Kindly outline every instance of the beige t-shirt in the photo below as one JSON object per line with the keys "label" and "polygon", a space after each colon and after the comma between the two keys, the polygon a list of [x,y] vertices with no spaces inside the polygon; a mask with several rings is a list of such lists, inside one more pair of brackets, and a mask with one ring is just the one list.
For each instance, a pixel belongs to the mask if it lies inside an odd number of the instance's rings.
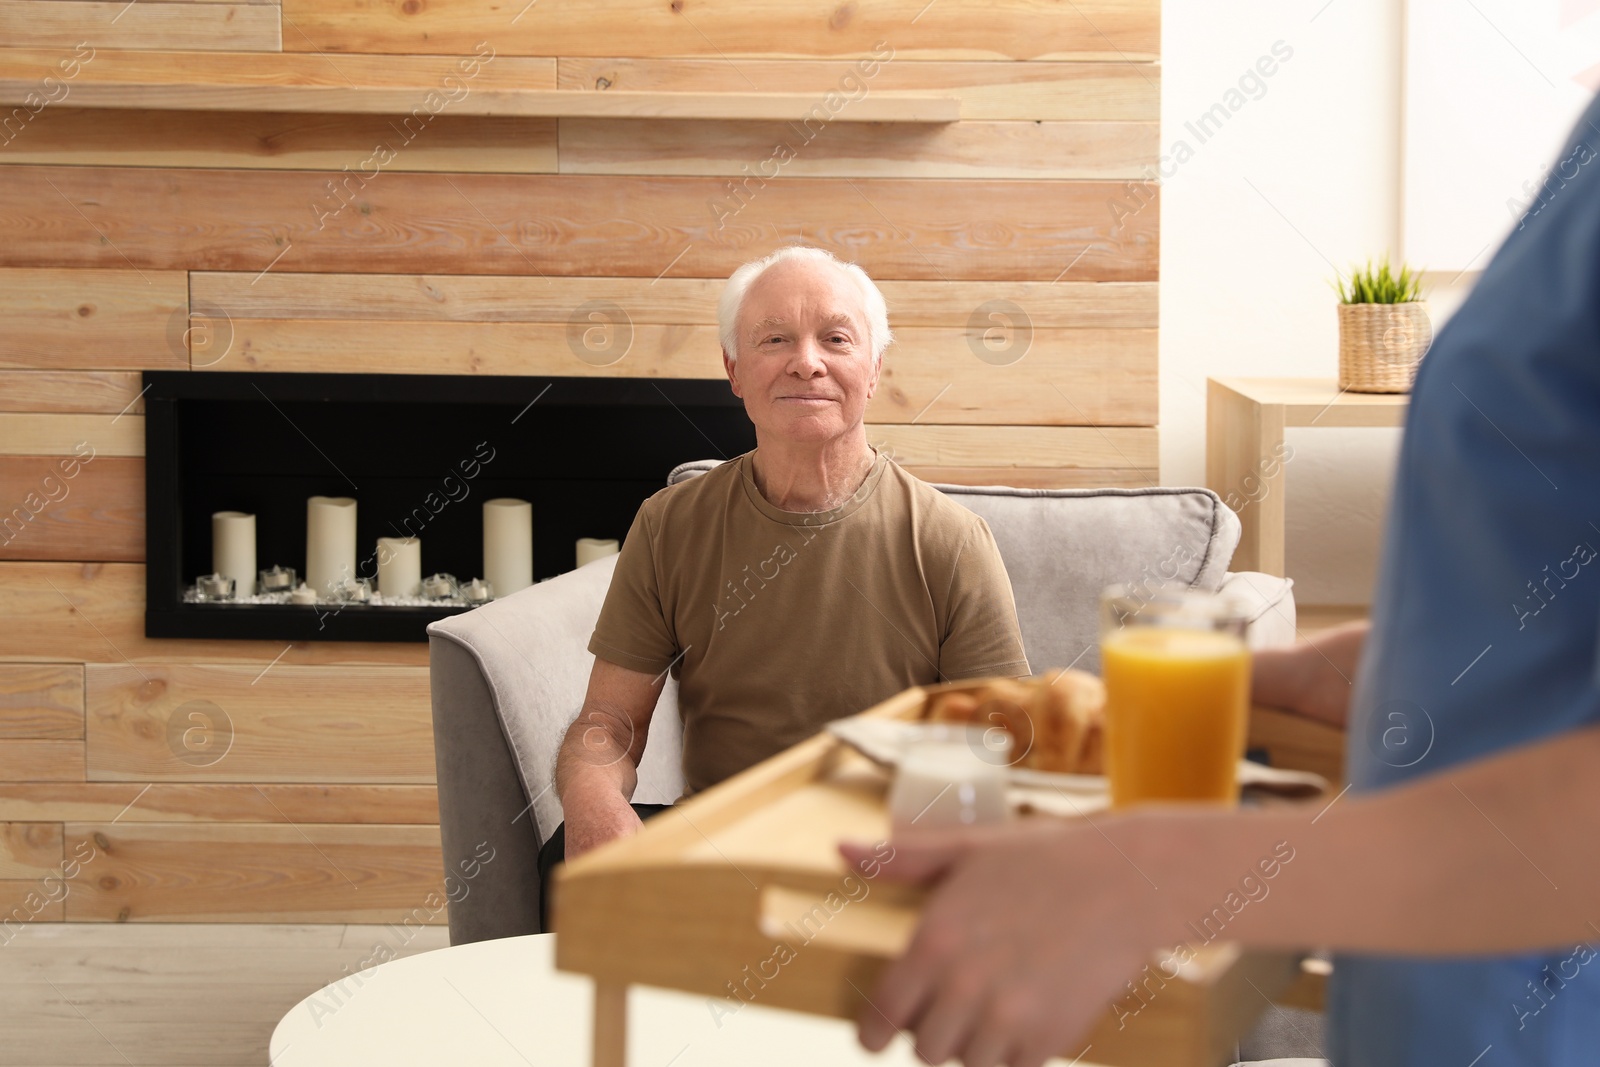
{"label": "beige t-shirt", "polygon": [[689,794],[706,788],[818,732],[829,721],[859,712],[912,685],[987,675],[1029,674],[1008,577],[987,523],[879,453],[859,490],[836,510],[809,514],[782,511],[765,499],[752,481],[749,452],[698,477],[657,492],[643,503],[630,529],[588,649],[600,659],[653,675],[670,668],[679,685],[679,707],[684,721],[683,768]]}

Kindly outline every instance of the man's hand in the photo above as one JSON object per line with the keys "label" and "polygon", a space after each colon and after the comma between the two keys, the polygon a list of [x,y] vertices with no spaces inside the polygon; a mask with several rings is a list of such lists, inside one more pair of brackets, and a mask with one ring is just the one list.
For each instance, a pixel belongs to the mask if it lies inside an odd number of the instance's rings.
{"label": "man's hand", "polygon": [[627,801],[615,790],[599,789],[590,797],[569,796],[565,798],[565,860],[570,861],[585,853],[618,838],[630,836],[641,828],[642,822]]}
{"label": "man's hand", "polygon": [[[881,866],[882,876],[895,881],[940,884],[926,907],[909,951],[886,969],[859,1018],[860,1038],[867,1048],[880,1051],[899,1030],[914,1032],[917,1053],[929,1064],[957,1057],[968,1067],[1036,1067],[1052,1056],[1076,1054],[1088,1031],[1161,947],[1175,947],[1189,937],[1171,885],[1163,894],[1139,871],[1138,819],[1103,818],[1095,823],[1040,821],[1040,825],[896,837],[894,858]],[[845,845],[845,858],[857,866],[874,858],[869,849]]]}
{"label": "man's hand", "polygon": [[1370,623],[1363,620],[1321,631],[1288,647],[1256,651],[1252,657],[1252,701],[1257,704],[1286,709],[1340,728],[1346,726],[1353,682]]}

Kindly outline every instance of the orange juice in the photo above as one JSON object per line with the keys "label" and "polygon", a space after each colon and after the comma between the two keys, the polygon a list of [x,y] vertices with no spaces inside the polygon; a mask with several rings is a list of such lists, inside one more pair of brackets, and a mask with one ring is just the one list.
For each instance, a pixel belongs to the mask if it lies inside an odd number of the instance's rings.
{"label": "orange juice", "polygon": [[1106,752],[1112,807],[1122,808],[1145,801],[1202,801],[1233,805],[1237,800],[1236,764],[1244,752],[1250,684],[1250,656],[1242,637],[1228,632],[1140,625],[1105,632],[1102,641],[1102,671],[1107,690],[1106,717]]}

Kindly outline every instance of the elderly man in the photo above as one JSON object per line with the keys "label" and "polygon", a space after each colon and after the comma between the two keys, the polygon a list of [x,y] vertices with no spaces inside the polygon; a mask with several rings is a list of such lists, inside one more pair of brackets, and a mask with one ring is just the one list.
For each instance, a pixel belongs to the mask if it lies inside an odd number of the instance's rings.
{"label": "elderly man", "polygon": [[677,678],[684,725],[683,766],[688,792],[702,790],[815,733],[831,719],[855,713],[911,685],[965,677],[1029,674],[1008,578],[987,523],[909,474],[867,442],[863,413],[878,384],[883,352],[891,341],[884,298],[864,271],[817,248],[790,247],[737,269],[718,303],[724,369],[755,427],[758,447],[704,475],[658,492],[641,506],[624,545],[589,648],[596,658],[583,708],[559,752],[556,781],[567,822],[541,854],[542,873],[564,852],[570,858],[639,829],[641,816],[629,803],[651,716],[669,670]]}

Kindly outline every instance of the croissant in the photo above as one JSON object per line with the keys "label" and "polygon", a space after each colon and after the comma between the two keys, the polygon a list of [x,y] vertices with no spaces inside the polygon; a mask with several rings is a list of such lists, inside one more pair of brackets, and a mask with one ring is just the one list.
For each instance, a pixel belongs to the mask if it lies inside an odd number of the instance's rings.
{"label": "croissant", "polygon": [[1104,686],[1099,678],[1081,670],[1050,671],[1027,679],[999,678],[982,681],[976,689],[939,693],[930,700],[925,718],[936,721],[1003,727],[1013,739],[1012,765],[1043,771],[1082,774],[1103,774]]}

